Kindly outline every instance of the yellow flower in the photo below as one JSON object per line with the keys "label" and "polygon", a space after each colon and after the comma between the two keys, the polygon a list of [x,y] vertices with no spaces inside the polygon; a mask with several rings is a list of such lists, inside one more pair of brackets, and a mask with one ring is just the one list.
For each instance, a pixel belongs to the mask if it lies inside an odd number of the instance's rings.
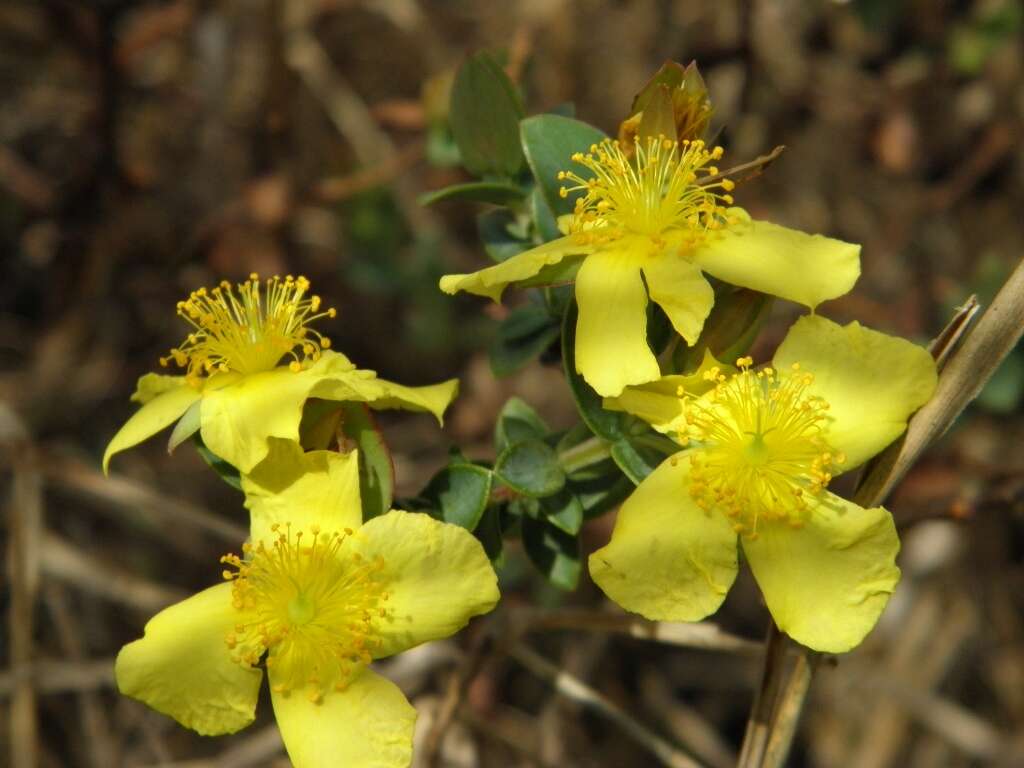
{"label": "yellow flower", "polygon": [[130,448],[182,418],[183,439],[198,430],[208,449],[246,474],[267,456],[269,437],[298,440],[303,405],[308,398],[364,402],[375,408],[401,408],[431,412],[439,420],[458,390],[456,379],[425,387],[406,387],[377,378],[373,371],[359,370],[345,356],[330,349],[330,340],[309,325],[321,317],[334,317],[334,309],[320,311],[321,298],[307,295],[310,283],[303,277],[272,278],[261,282],[255,274],[235,287],[226,282],[211,290],[199,289],[178,305],[178,314],[194,328],[183,343],[160,362],[165,366],[172,362],[186,370],[185,376],[144,375],[131,399],[143,404],[110,441],[102,461],[105,472],[114,453]]}
{"label": "yellow flower", "polygon": [[875,624],[900,576],[894,561],[900,545],[890,513],[882,508],[865,509],[826,490],[833,476],[856,468],[902,434],[909,416],[933,395],[937,372],[928,351],[909,342],[852,324],[843,327],[815,315],[796,322],[774,357],[774,366],[754,371],[750,357],[738,360],[739,371],[729,376],[714,367],[706,372],[703,393],[668,392],[657,381],[605,403],[634,412],[663,431],[676,433],[684,449],[663,462],[622,505],[610,543],[590,556],[589,567],[595,582],[620,606],[655,620],[696,621],[716,611],[737,574],[737,537],[777,626],[799,642],[818,651],[843,652],[857,645]]}
{"label": "yellow flower", "polygon": [[564,189],[563,196],[579,190],[569,234],[475,273],[443,276],[439,286],[447,293],[466,291],[499,301],[507,284],[543,278],[542,270],[570,257],[581,261],[575,280],[575,295],[579,308],[575,355],[577,370],[599,394],[615,397],[627,386],[653,381],[660,376],[658,364],[646,341],[646,308],[648,296],[666,312],[677,332],[691,345],[696,342],[715,298],[704,272],[725,281],[814,307],[847,292],[859,276],[859,246],[751,219],[744,210],[731,207],[733,182],[721,177],[715,164],[723,155],[720,147],[708,148],[703,141],[652,139],[638,140],[631,160],[617,142],[607,139],[570,159],[586,173],[561,172],[559,178],[575,185]]}
{"label": "yellow flower", "polygon": [[410,765],[415,712],[397,687],[368,668],[370,661],[458,631],[473,616],[492,610],[499,597],[494,572],[479,542],[468,531],[421,514],[393,511],[361,525],[357,455],[320,451],[304,454],[295,442],[272,440],[272,458],[242,480],[252,518],[251,539],[241,557],[226,555],[226,581],[166,609],[146,624],[144,637],[122,648],[114,667],[119,690],[204,735],[233,733],[253,722],[265,665],[275,715],[291,759],[298,768],[371,765],[390,768]]}

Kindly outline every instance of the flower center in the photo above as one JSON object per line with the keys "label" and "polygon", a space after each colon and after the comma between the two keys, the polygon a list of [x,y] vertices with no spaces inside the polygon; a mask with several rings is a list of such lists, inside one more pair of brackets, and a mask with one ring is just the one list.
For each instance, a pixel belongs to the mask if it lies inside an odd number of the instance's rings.
{"label": "flower center", "polygon": [[306,296],[310,285],[305,277],[272,277],[262,283],[256,274],[251,274],[248,281],[233,286],[226,281],[211,289],[201,288],[177,304],[177,313],[194,328],[182,344],[159,361],[166,367],[172,359],[178,366],[187,369],[186,377],[196,384],[204,374],[232,371],[245,375],[273,369],[284,356],[291,356],[291,370],[301,370],[306,361],[318,359],[322,350],[330,348],[330,340],[310,327],[310,323],[322,317],[336,317],[335,309],[320,310],[320,296]]}
{"label": "flower center", "polygon": [[756,538],[759,520],[781,520],[799,528],[809,511],[808,498],[819,495],[830,482],[834,465],[845,463],[845,457],[832,451],[823,436],[829,403],[808,392],[814,377],[795,364],[790,371],[780,372],[768,367],[758,371],[751,370],[752,358],[738,359],[739,372],[727,377],[714,367],[704,377],[715,382],[715,388],[702,398],[684,400],[688,433],[681,436],[681,443],[697,442],[690,454],[691,467],[689,492],[701,509],[722,511],[734,521],[735,531]]}
{"label": "flower center", "polygon": [[710,230],[719,229],[727,223],[726,207],[734,202],[729,192],[736,186],[730,179],[709,180],[719,174],[719,169],[712,164],[724,154],[721,147],[707,148],[702,140],[675,141],[660,137],[643,140],[635,137],[632,157],[626,154],[619,142],[609,139],[591,146],[588,153],[575,153],[571,160],[592,172],[590,178],[584,178],[571,171],[559,171],[558,180],[574,182],[575,186],[561,187],[562,198],[577,190],[583,193],[576,202],[570,231],[582,242],[603,242],[616,239],[626,233],[656,236],[670,229],[678,229],[688,233],[694,243]]}
{"label": "flower center", "polygon": [[225,639],[237,662],[253,666],[265,653],[277,693],[306,688],[311,701],[319,702],[328,690],[343,690],[356,673],[368,664],[380,643],[375,622],[389,614],[385,606],[388,596],[381,573],[385,563],[379,558],[371,561],[341,545],[353,531],[324,534],[315,525],[304,540],[304,532],[274,525],[277,538],[268,546],[263,542],[242,547],[244,558],[229,554],[220,560],[237,570],[224,570],[224,578],[232,582],[232,600],[240,621]]}

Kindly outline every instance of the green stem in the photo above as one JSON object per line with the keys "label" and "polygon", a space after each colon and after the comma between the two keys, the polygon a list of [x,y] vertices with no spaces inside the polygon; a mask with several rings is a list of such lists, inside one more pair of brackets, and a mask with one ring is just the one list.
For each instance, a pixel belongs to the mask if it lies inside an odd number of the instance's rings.
{"label": "green stem", "polygon": [[559,463],[567,475],[587,466],[598,463],[611,456],[607,442],[595,436],[565,450],[558,455]]}
{"label": "green stem", "polygon": [[636,445],[638,445],[650,448],[666,456],[679,452],[683,448],[680,444],[665,435],[654,433],[648,433],[633,437],[631,441]]}

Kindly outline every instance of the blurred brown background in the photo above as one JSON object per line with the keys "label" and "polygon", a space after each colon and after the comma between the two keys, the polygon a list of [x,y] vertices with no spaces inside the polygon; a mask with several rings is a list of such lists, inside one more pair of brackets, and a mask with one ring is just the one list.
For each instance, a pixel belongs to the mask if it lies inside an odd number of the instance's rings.
{"label": "blurred brown background", "polygon": [[[492,379],[484,350],[502,309],[436,291],[438,275],[484,265],[469,203],[418,207],[417,194],[462,179],[432,135],[444,110],[444,78],[469,51],[502,47],[533,113],[573,100],[579,117],[613,132],[636,91],[665,58],[700,62],[729,157],[740,163],[783,143],[788,149],[764,176],[738,189],[736,199],[756,216],[863,244],[863,276],[855,292],[821,311],[926,342],[972,292],[987,301],[1023,253],[1024,9],[1014,0],[693,1],[511,0],[502,3],[399,0],[5,0],[0,6],[0,444],[5,565],[0,598],[0,764],[53,766],[286,765],[268,704],[248,731],[218,740],[203,739],[113,691],[111,659],[159,607],[218,580],[218,555],[239,546],[246,519],[238,497],[185,448],[168,457],[160,437],[116,459],[111,479],[99,475],[101,450],[129,413],[133,382],[184,335],[173,304],[195,287],[256,272],[303,272],[340,316],[323,329],[356,363],[408,384],[461,376],[464,390],[441,437],[430,419],[403,414],[384,417],[402,494],[416,492],[456,442],[476,458],[488,458],[493,418],[508,395],[518,393],[559,426],[574,423],[573,406],[557,369],[534,365],[505,381]],[[818,673],[791,765],[828,767],[1024,765],[1024,550],[1022,418],[1024,355],[1017,351],[942,444],[917,466],[890,505],[902,527],[904,580],[878,628],[861,648]],[[753,653],[678,648],[609,631],[547,631],[530,634],[529,646],[591,686],[669,744],[716,768],[733,763],[760,666]],[[636,766],[657,764],[637,741],[501,653],[489,653],[462,700],[441,744],[441,765],[458,766]],[[474,631],[383,665],[419,708],[427,732]],[[567,596],[541,584],[513,548],[501,572],[507,605],[543,604],[559,615],[604,606],[589,582]],[[752,582],[743,579],[714,620],[732,632],[759,640],[768,619]],[[761,339],[769,353],[797,309],[781,306]],[[611,515],[591,524],[584,541],[598,547],[610,532]]]}

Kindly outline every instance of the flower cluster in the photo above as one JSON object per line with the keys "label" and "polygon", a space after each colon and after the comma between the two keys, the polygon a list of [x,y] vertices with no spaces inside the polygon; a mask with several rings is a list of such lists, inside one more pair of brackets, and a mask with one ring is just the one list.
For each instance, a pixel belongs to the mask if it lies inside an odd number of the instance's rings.
{"label": "flower cluster", "polygon": [[241,555],[225,554],[223,582],[162,611],[146,625],[143,637],[121,649],[115,669],[119,689],[204,735],[232,733],[252,723],[264,673],[269,679],[274,711],[292,762],[300,768],[338,765],[406,766],[410,763],[415,712],[398,688],[369,668],[371,661],[456,632],[473,616],[489,611],[499,600],[494,571],[479,542],[468,531],[421,514],[394,510],[364,522],[357,451],[305,450],[300,441],[300,420],[310,398],[430,411],[439,419],[456,392],[456,381],[413,389],[382,380],[330,349],[330,340],[307,325],[315,319],[334,316],[333,309],[321,313],[319,297],[305,298],[309,285],[305,278],[272,278],[262,285],[255,275],[235,289],[226,284],[193,293],[178,309],[194,329],[168,359],[186,370],[184,377],[145,375],[134,398],[144,404],[112,439],[103,462],[179,419],[175,434],[198,432],[207,447],[238,470],[251,520],[250,540],[241,544]]}
{"label": "flower cluster", "polygon": [[[302,276],[258,278],[196,290],[176,308],[190,332],[160,363],[182,369],[181,375],[143,375],[132,398],[141,405],[109,442],[102,463],[172,425],[171,449],[189,439],[233,472],[250,515],[250,539],[222,558],[222,582],[160,612],[118,656],[115,675],[120,690],[202,734],[229,734],[252,723],[264,675],[288,754],[298,768],[410,765],[415,712],[397,687],[372,669],[373,661],[457,632],[474,616],[490,611],[499,599],[490,546],[517,531],[528,554],[578,536],[582,521],[622,502],[610,541],[588,557],[592,579],[616,604],[655,620],[696,621],[716,611],[736,578],[742,549],[777,627],[802,644],[826,653],[851,650],[871,631],[899,580],[897,531],[887,509],[863,507],[830,491],[832,479],[861,465],[896,440],[936,388],[936,363],[923,347],[852,323],[843,327],[814,313],[819,304],[849,292],[860,274],[860,246],[756,220],[734,203],[737,173],[720,167],[725,150],[705,140],[711,109],[697,69],[665,66],[637,98],[616,139],[589,140],[560,158],[561,170],[543,173],[530,139],[539,123],[522,122],[522,136],[534,177],[523,189],[491,182],[459,189],[511,192],[518,251],[482,271],[444,276],[439,287],[449,294],[465,291],[500,301],[506,286],[544,284],[555,273],[572,287],[544,295],[557,317],[523,323],[516,340],[539,353],[564,327],[562,354],[589,440],[571,431],[556,437],[522,401],[510,401],[497,428],[498,459],[473,463],[458,453],[417,498],[431,514],[389,509],[391,497],[367,478],[371,450],[344,439],[346,421],[368,408],[425,411],[440,419],[458,390],[455,379],[423,387],[405,387],[358,368],[313,325],[336,317]],[[759,365],[747,353],[760,324],[754,315],[727,331],[729,311],[739,295],[787,299],[811,310],[792,325],[770,363]],[[596,133],[591,127],[553,115],[551,146]],[[532,557],[575,585],[571,561],[550,549]],[[475,149],[509,150],[493,167],[519,169],[524,156],[489,135]],[[639,433],[662,454],[650,467],[624,453]],[[457,136],[472,142],[478,121],[459,118]],[[504,135],[519,135],[519,115],[512,101]],[[586,489],[572,484],[580,461],[589,462]],[[637,486],[628,496],[606,490],[627,478]],[[467,145],[462,152],[483,168],[490,160]],[[369,495],[385,500],[370,513]],[[489,63],[477,75],[498,77]]]}

